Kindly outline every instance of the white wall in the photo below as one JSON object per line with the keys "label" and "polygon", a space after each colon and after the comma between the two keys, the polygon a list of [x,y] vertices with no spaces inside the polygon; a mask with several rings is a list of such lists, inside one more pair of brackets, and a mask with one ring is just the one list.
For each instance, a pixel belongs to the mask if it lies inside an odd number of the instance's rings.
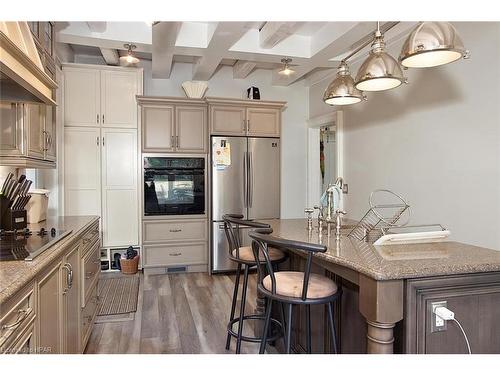
{"label": "white wall", "polygon": [[[306,205],[306,178],[307,150],[306,122],[309,117],[308,108],[309,93],[302,81],[288,87],[271,86],[271,71],[265,70],[256,70],[245,79],[233,79],[232,67],[223,66],[215,74],[209,82],[209,87],[205,95],[210,96],[237,98],[242,98],[248,87],[253,86],[259,87],[262,100],[272,100],[287,101],[287,106],[283,113],[281,152],[282,152],[281,161],[282,174],[281,187],[281,217],[286,218],[305,217],[303,212]],[[144,68],[144,95],[171,96],[179,96],[186,97],[180,84],[191,79],[192,69],[192,64],[178,63],[174,64],[170,79],[151,79],[151,61],[141,61]]]}
{"label": "white wall", "polygon": [[[349,193],[346,197],[346,207],[350,217],[358,218],[367,210],[369,193],[376,188],[390,188],[408,198],[413,210],[412,223],[441,223],[452,231],[453,239],[476,245],[500,249],[500,23],[454,23],[466,46],[471,52],[471,58],[440,67],[405,71],[410,83],[394,90],[378,93],[368,93],[368,102],[345,108],[344,176],[349,186]],[[322,102],[322,95],[331,78],[310,88],[310,105],[311,117],[332,110]],[[392,55],[397,56],[402,42],[390,48]],[[354,65],[350,70],[355,73],[358,67]]]}

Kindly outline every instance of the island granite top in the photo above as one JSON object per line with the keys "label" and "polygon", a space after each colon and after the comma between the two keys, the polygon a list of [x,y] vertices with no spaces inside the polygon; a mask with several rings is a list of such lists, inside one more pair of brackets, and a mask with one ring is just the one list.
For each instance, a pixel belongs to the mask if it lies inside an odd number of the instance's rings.
{"label": "island granite top", "polygon": [[330,238],[324,233],[320,240],[315,226],[309,237],[306,219],[277,219],[273,220],[259,220],[271,225],[273,229],[273,235],[286,239],[327,245],[326,253],[315,253],[314,256],[324,261],[346,267],[377,280],[396,280],[436,276],[500,271],[500,251],[489,249],[452,241],[421,244],[391,245],[376,246],[347,237],[348,231],[343,230],[340,242],[336,242],[334,229]]}
{"label": "island granite top", "polygon": [[36,224],[29,224],[29,230],[36,231],[43,227],[49,230],[53,227],[60,229],[71,230],[72,232],[51,247],[46,250],[31,261],[17,260],[19,261],[0,261],[0,305],[30,282],[36,275],[53,261],[63,252],[68,244],[94,222],[99,219],[97,216],[65,216],[51,218]]}

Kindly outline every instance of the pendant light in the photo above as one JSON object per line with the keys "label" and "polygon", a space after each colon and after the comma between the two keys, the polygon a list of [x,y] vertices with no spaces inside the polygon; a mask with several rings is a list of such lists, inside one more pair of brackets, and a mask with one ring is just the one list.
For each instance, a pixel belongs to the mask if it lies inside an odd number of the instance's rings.
{"label": "pendant light", "polygon": [[377,28],[368,58],[362,64],[356,76],[356,89],[364,91],[381,91],[391,89],[399,86],[406,81],[399,63],[385,51],[385,44],[383,36],[380,30],[380,25],[377,21]]}
{"label": "pendant light", "polygon": [[284,64],[283,69],[282,68],[279,72],[279,74],[287,76],[293,75],[292,74],[296,72],[294,70],[290,68],[289,63],[293,62],[291,58],[284,58],[280,61]]}
{"label": "pendant light", "polygon": [[139,60],[135,55],[134,57],[133,51],[136,47],[136,45],[128,43],[127,43],[123,46],[128,49],[127,54],[128,55],[122,56],[120,58],[120,65],[133,65],[138,64]]}
{"label": "pendant light", "polygon": [[410,33],[403,46],[399,60],[404,67],[415,68],[432,67],[450,63],[459,59],[469,57],[469,51],[466,50],[461,39],[456,30],[449,22],[422,22]]}
{"label": "pendant light", "polygon": [[361,91],[356,88],[355,85],[354,80],[350,74],[346,61],[342,61],[338,68],[336,77],[329,85],[325,91],[323,99],[326,104],[333,105],[346,105],[358,103],[366,98]]}

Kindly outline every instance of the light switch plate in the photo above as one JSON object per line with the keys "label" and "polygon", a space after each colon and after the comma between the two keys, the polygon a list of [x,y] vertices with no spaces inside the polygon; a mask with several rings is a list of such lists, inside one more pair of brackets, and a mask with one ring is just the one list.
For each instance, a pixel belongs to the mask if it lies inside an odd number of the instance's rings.
{"label": "light switch plate", "polygon": [[447,321],[442,319],[435,314],[434,311],[439,307],[447,307],[447,301],[441,301],[437,302],[432,302],[431,305],[431,309],[430,313],[431,317],[431,333],[443,331],[447,330]]}

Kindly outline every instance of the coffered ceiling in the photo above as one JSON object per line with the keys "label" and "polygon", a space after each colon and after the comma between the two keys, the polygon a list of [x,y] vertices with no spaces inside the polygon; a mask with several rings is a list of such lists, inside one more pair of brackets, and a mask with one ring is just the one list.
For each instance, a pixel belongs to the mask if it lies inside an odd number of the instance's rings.
{"label": "coffered ceiling", "polygon": [[[209,80],[220,65],[229,65],[233,67],[233,75],[235,79],[244,79],[256,69],[265,69],[272,70],[272,85],[286,86],[302,79],[312,80],[330,73],[344,56],[358,46],[360,41],[372,34],[375,28],[375,22],[122,22],[69,22],[60,24],[58,28],[58,41],[70,45],[76,54],[102,56],[109,65],[119,64],[119,56],[126,53],[123,43],[134,43],[137,47],[136,54],[139,58],[152,60],[152,70],[153,78],[169,78],[173,67],[178,62],[193,64],[192,80]],[[401,22],[387,33],[386,38],[387,43],[401,39],[414,24],[413,22]],[[281,61],[285,56],[292,59],[291,65],[295,73],[289,76],[280,75]]]}

